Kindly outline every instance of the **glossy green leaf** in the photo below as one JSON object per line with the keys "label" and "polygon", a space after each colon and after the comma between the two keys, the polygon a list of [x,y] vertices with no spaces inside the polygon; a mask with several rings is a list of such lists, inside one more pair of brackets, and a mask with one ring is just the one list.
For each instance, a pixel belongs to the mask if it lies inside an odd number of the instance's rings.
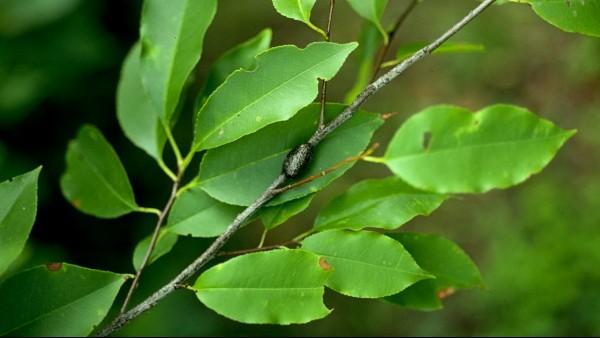
{"label": "glossy green leaf", "polygon": [[17,274],[4,281],[0,286],[0,297],[1,301],[0,312],[0,336],[87,336],[102,320],[106,316],[127,276],[103,271],[89,269],[62,263],[53,263],[36,267]]}
{"label": "glossy green leaf", "polygon": [[388,35],[386,31],[383,27],[381,22],[381,18],[384,12],[388,2],[388,0],[347,0],[350,5],[355,12],[363,18],[371,22],[378,29],[382,36],[384,44],[388,45]]}
{"label": "glossy green leaf", "polygon": [[119,83],[117,90],[117,116],[121,127],[127,137],[138,147],[144,150],[152,157],[162,162],[162,153],[166,140],[166,136],[163,127],[157,114],[147,94],[142,85],[140,75],[140,46],[137,42],[129,53],[124,62]]}
{"label": "glossy green leaf", "polygon": [[466,253],[457,245],[451,241],[438,235],[410,233],[399,233],[390,235],[401,242],[420,266],[436,277],[436,279],[422,281],[410,287],[398,294],[385,298],[389,301],[407,307],[420,310],[434,310],[442,308],[441,299],[459,289],[477,287],[483,285],[480,273],[477,267]]}
{"label": "glossy green leaf", "polygon": [[[200,168],[200,187],[213,197],[225,203],[239,205],[250,205],[279,174],[286,154],[296,146],[305,142],[313,133],[318,124],[320,105],[314,104],[302,110],[290,120],[274,124],[235,142],[209,151],[205,155]],[[299,179],[318,173],[351,156],[356,156],[367,147],[374,131],[381,125],[382,121],[378,115],[359,111],[348,121],[339,127],[314,149],[313,158],[305,173]],[[340,176],[353,165],[347,164],[329,174],[276,197],[269,205],[275,205],[311,194],[323,188]],[[328,104],[326,108],[326,118],[331,119],[344,109],[344,105]]]}
{"label": "glossy green leaf", "polygon": [[524,0],[514,1],[515,2],[526,2],[530,4],[537,15],[549,23],[564,31],[583,34],[598,37],[600,37],[600,2],[596,0]]}
{"label": "glossy green leaf", "polygon": [[24,248],[35,220],[37,208],[37,182],[41,167],[34,170],[6,181],[0,183],[0,276],[19,255]]}
{"label": "glossy green leaf", "polygon": [[350,104],[369,83],[373,76],[374,61],[377,56],[382,41],[382,37],[377,28],[371,22],[364,20],[359,39],[359,47],[357,53],[358,68],[355,82],[353,86],[346,95],[344,101],[346,104]]}
{"label": "glossy green leaf", "polygon": [[69,143],[66,158],[67,166],[60,182],[63,194],[74,207],[85,213],[104,218],[114,218],[135,211],[138,207],[134,199],[133,191],[125,170],[117,154],[98,129],[90,125],[85,125],[80,129],[76,138]]}
{"label": "glossy green leaf", "polygon": [[313,226],[319,230],[339,228],[344,229],[361,229],[367,227],[383,228],[388,230],[397,228],[418,215],[428,215],[440,206],[446,197],[442,195],[421,191],[410,186],[398,178],[394,177],[389,177],[384,179],[372,179],[363,181],[353,186],[346,192],[333,200],[321,210]]}
{"label": "glossy green leaf", "polygon": [[400,243],[382,234],[366,231],[359,231],[331,230],[318,233],[307,238],[302,243],[302,248],[323,257],[328,265],[333,268],[333,272],[326,285],[332,289],[345,295],[361,298],[378,298],[396,294],[416,282],[433,277],[421,269]]}
{"label": "glossy green leaf", "polygon": [[264,29],[254,37],[238,45],[224,53],[212,66],[206,77],[206,80],[199,96],[200,104],[217,88],[225,81],[227,77],[236,70],[241,69],[250,69],[254,67],[256,62],[256,56],[269,48],[271,41],[272,33],[270,29]]}
{"label": "glossy green leaf", "polygon": [[305,23],[309,27],[317,32],[326,38],[326,33],[321,29],[314,25],[310,20],[311,12],[316,0],[272,0],[273,5],[277,12],[283,16],[287,17],[291,19],[300,21]]}
{"label": "glossy green leaf", "polygon": [[[167,231],[164,229],[160,231],[160,232],[155,246],[146,265],[146,266],[151,264],[163,256],[170,252],[176,243],[177,243],[178,235]],[[133,256],[133,265],[136,271],[138,271],[143,261],[149,246],[152,238],[152,233],[136,245]]]}
{"label": "glossy green leaf", "polygon": [[178,103],[185,81],[200,59],[202,51],[205,34],[216,12],[217,6],[217,0],[145,0],[142,12],[140,31],[141,45],[141,75],[143,86],[147,91],[156,111],[164,121],[169,121]]}
{"label": "glossy green leaf", "polygon": [[287,120],[314,100],[318,94],[318,79],[330,80],[337,72],[347,57],[356,47],[357,43],[339,44],[327,42],[310,43],[304,50],[291,45],[272,48],[257,57],[257,68],[251,71],[239,70],[233,73],[208,99],[198,113],[195,130],[194,150],[214,148],[236,140],[275,122]]}
{"label": "glossy green leaf", "polygon": [[186,236],[199,237],[216,237],[223,233],[226,228],[243,209],[243,208],[222,203],[212,198],[200,188],[196,187],[183,193],[177,198],[169,215],[166,229],[172,233]]}
{"label": "glossy green leaf", "polygon": [[[446,42],[432,52],[435,55],[439,54],[460,53],[466,53],[481,52],[485,51],[485,45],[460,42]],[[396,54],[396,59],[391,61],[385,62],[381,67],[387,67],[396,65],[408,58],[427,45],[427,43],[421,42],[405,43],[399,47]]]}
{"label": "glossy green leaf", "polygon": [[574,131],[564,131],[548,121],[540,118],[523,108],[507,105],[496,105],[485,108],[476,113],[454,106],[443,105],[428,108],[407,120],[397,132],[391,142],[382,161],[397,175],[411,185],[424,190],[442,193],[480,193],[496,188],[505,188],[522,182],[545,167],[565,141],[573,135]]}
{"label": "glossy green leaf", "polygon": [[209,269],[199,277],[194,286],[197,296],[201,302],[221,315],[240,322],[252,324],[280,324],[305,323],[325,317],[330,312],[323,303],[324,285],[330,272],[320,264],[319,256],[300,250],[281,249],[273,251],[249,254],[237,257]]}
{"label": "glossy green leaf", "polygon": [[259,217],[266,230],[271,230],[287,221],[289,219],[305,210],[310,204],[315,194],[274,206],[264,207],[259,211]]}

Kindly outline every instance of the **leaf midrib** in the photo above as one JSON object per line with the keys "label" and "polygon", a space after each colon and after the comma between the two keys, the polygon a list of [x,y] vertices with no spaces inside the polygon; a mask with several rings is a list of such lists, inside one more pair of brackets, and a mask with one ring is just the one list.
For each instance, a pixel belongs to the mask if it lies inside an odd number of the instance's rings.
{"label": "leaf midrib", "polygon": [[418,153],[414,153],[404,154],[394,157],[383,156],[392,161],[398,162],[406,160],[411,158],[443,153],[474,148],[478,148],[491,147],[506,144],[512,144],[540,142],[557,138],[562,138],[571,135],[571,132],[562,132],[552,136],[530,139],[520,139],[514,140],[493,142],[477,144],[468,144],[464,146],[458,147],[444,148],[440,148],[433,150],[427,150],[423,152]]}
{"label": "leaf midrib", "polygon": [[215,287],[201,288],[197,288],[198,292],[202,291],[215,290],[240,290],[245,291],[243,290],[250,291],[283,291],[308,290],[321,291],[323,288],[323,286],[317,286],[315,287],[263,287],[265,288],[257,287]]}
{"label": "leaf midrib", "polygon": [[[172,112],[167,111],[168,106],[168,102],[170,90],[169,90],[172,86],[171,84],[174,73],[173,70],[175,66],[175,61],[177,57],[179,49],[181,48],[180,43],[181,39],[179,38],[182,34],[181,33],[185,24],[187,15],[185,13],[188,13],[188,9],[191,1],[187,0],[184,6],[184,15],[182,16],[182,20],[178,20],[180,24],[178,26],[176,37],[175,48],[174,48],[170,58],[171,61],[168,66],[168,71],[166,87],[164,92],[165,94],[164,100],[165,104],[165,117],[170,115]],[[200,39],[203,41],[204,39],[204,33]],[[203,47],[203,43],[200,49],[201,54]]]}
{"label": "leaf midrib", "polygon": [[328,258],[343,260],[361,264],[393,271],[421,277],[429,278],[431,275],[420,273],[414,272],[403,269],[381,265],[379,265],[372,263],[358,260],[353,258],[347,257],[336,256],[318,253],[318,255]]}
{"label": "leaf midrib", "polygon": [[[196,148],[198,148],[210,137],[215,134],[216,131],[224,126],[234,119],[239,115],[265,98],[289,83],[320,66],[324,63],[329,61],[333,58],[345,52],[345,50],[341,50],[333,54],[327,58],[317,63],[285,81],[276,86],[272,89],[261,95],[238,111],[233,113],[227,118],[223,121],[214,126],[211,131],[206,134],[199,142]],[[250,73],[254,71],[247,71],[243,70],[239,72]],[[308,47],[301,51],[305,52],[308,48]],[[210,99],[205,103],[206,107]],[[225,82],[222,84],[225,85]]]}
{"label": "leaf midrib", "polygon": [[119,201],[126,206],[133,210],[137,209],[137,205],[131,204],[120,195],[112,186],[109,182],[96,168],[88,159],[88,157],[80,151],[79,147],[76,147],[75,151],[79,153],[84,160],[82,162],[86,164],[91,170],[104,184],[113,195],[116,196]]}

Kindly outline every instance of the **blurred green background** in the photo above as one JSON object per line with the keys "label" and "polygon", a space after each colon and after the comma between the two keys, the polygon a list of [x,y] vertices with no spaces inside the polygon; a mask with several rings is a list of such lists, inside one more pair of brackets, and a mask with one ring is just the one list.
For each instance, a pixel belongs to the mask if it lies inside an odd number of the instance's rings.
{"label": "blurred green background", "polygon": [[[471,335],[600,335],[600,108],[600,39],[564,33],[538,19],[526,5],[504,5],[491,8],[453,40],[485,44],[485,53],[433,56],[413,68],[370,100],[365,107],[374,112],[399,112],[375,136],[384,145],[405,118],[431,104],[452,103],[475,110],[493,103],[503,102],[524,106],[564,127],[579,130],[543,172],[514,188],[478,196],[463,196],[450,200],[430,217],[416,219],[401,230],[441,233],[460,244],[480,267],[487,288],[460,292],[445,300],[445,310],[427,313],[413,312],[379,301],[349,299],[328,291],[325,303],[335,310],[328,318],[305,325],[283,326],[250,326],[229,321],[212,312],[185,291],[179,291],[118,333],[122,335]],[[131,215],[115,220],[100,220],[77,213],[64,199],[57,184],[64,167],[65,146],[83,123],[97,124],[117,150],[128,171],[141,205],[159,207],[166,201],[170,183],[150,158],[130,143],[120,131],[115,115],[115,93],[122,59],[137,37],[141,1],[77,0],[0,0],[0,181],[43,164],[38,215],[29,245],[15,269],[45,262],[66,261],[90,267],[121,272],[133,272],[131,257],[135,243],[150,233],[155,219],[148,215]],[[258,33],[265,26],[274,30],[273,45],[293,43],[301,46],[320,37],[300,23],[279,17],[268,0],[220,0],[218,13],[206,37],[204,53],[199,70],[202,76],[219,54]],[[394,43],[431,40],[461,17],[477,2],[469,0],[424,0],[401,28]],[[271,233],[266,244],[279,243],[309,228],[319,207],[360,179],[390,175],[382,166],[362,162],[320,194],[307,211]],[[182,238],[173,251],[146,270],[134,302],[143,298],[172,277],[202,251],[209,241]],[[362,23],[343,0],[337,2],[333,26],[333,41],[356,41]],[[355,54],[329,86],[329,100],[341,101],[354,80],[357,65]],[[260,235],[260,224],[254,224],[243,229],[227,247],[246,248],[256,244]],[[391,23],[409,1],[391,0],[384,21]],[[318,1],[313,13],[313,22],[324,27],[328,1]]]}

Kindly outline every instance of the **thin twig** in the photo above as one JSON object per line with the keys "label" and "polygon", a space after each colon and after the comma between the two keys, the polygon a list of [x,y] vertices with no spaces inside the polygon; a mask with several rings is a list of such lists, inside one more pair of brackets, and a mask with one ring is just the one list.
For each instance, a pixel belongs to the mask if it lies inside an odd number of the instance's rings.
{"label": "thin twig", "polygon": [[[327,81],[323,80],[320,80],[320,90],[321,94],[320,103],[320,117],[319,121],[318,130],[324,127],[324,123],[325,108],[327,88]],[[331,40],[331,27],[333,11],[335,4],[335,0],[329,0],[329,9],[327,27],[326,34],[325,38],[327,42]]]}
{"label": "thin twig", "polygon": [[158,240],[160,230],[172,205],[174,202],[181,178],[181,173],[175,178],[169,198],[165,206],[160,213],[153,233],[149,247],[146,251],[145,255],[128,291],[127,295],[120,310],[120,314],[122,314],[126,311],[135,290],[136,289],[143,271],[149,260]]}
{"label": "thin twig", "polygon": [[263,231],[258,245],[257,248],[261,248],[263,247],[269,230],[266,227]]}
{"label": "thin twig", "polygon": [[[280,187],[286,179],[285,175],[280,174],[258,199],[238,215],[221,236],[220,236],[193,262],[168,283],[145,300],[127,312],[118,316],[114,321],[98,333],[99,337],[109,335],[154,306],[161,300],[175,290],[177,285],[182,284],[200,270],[200,268],[213,258],[227,241],[233,236],[250,216],[275,196],[274,191]],[[312,146],[318,145],[321,140],[347,120],[352,117],[353,113],[371,96],[411,66],[428,55],[462,28],[492,4],[496,0],[485,0],[452,27],[429,45],[420,50],[411,57],[393,68],[367,87],[341,114],[323,128],[316,131],[309,141]]]}
{"label": "thin twig", "polygon": [[383,44],[378,53],[376,60],[374,64],[373,73],[371,80],[372,83],[376,79],[382,64],[388,52],[394,38],[401,25],[402,25],[416,6],[420,0],[412,0],[398,18],[393,27],[388,33],[388,44]]}
{"label": "thin twig", "polygon": [[259,252],[271,250],[294,244],[296,244],[299,242],[292,240],[276,245],[274,245],[264,246],[255,248],[245,249],[233,251],[225,251],[221,252],[216,255],[217,257],[226,256],[235,256],[244,254],[249,253]]}
{"label": "thin twig", "polygon": [[393,117],[400,114],[400,112],[390,112],[388,113],[384,113],[380,114],[380,117],[385,121],[386,121],[392,117]]}

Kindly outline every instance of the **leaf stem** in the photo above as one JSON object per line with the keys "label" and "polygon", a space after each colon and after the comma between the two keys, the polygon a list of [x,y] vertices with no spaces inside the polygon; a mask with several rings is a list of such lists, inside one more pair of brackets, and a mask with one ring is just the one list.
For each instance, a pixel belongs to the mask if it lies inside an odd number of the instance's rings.
{"label": "leaf stem", "polygon": [[[98,333],[99,336],[108,336],[154,306],[177,288],[177,286],[185,282],[195,274],[208,262],[216,256],[218,252],[252,215],[276,195],[275,191],[285,182],[286,178],[285,174],[280,174],[266,190],[253,203],[240,213],[221,235],[195,260],[183,270],[172,280],[139,304],[127,312],[120,315],[111,323]],[[397,66],[387,72],[364,89],[344,111],[322,129],[318,129],[308,142],[315,147],[330,133],[353,116],[354,112],[370,97],[413,65],[427,56],[491,5],[496,0],[484,0],[474,9],[434,41]]]}
{"label": "leaf stem", "polygon": [[370,156],[366,156],[361,159],[367,162],[376,163],[385,163],[385,158],[383,157],[376,157]]}
{"label": "leaf stem", "polygon": [[158,216],[160,216],[161,212],[161,210],[154,208],[139,207],[135,210],[138,212],[143,213],[154,214]]}
{"label": "leaf stem", "polygon": [[163,160],[159,158],[157,161],[158,166],[162,169],[165,174],[173,181],[177,180],[176,179],[176,176],[172,170],[165,164]]}
{"label": "leaf stem", "polygon": [[262,248],[266,239],[267,234],[269,230],[265,228],[263,231],[258,245],[257,248]]}
{"label": "leaf stem", "polygon": [[177,161],[178,167],[181,167],[183,160],[181,152],[175,140],[171,130],[165,122],[162,122],[165,133],[173,151]]}

